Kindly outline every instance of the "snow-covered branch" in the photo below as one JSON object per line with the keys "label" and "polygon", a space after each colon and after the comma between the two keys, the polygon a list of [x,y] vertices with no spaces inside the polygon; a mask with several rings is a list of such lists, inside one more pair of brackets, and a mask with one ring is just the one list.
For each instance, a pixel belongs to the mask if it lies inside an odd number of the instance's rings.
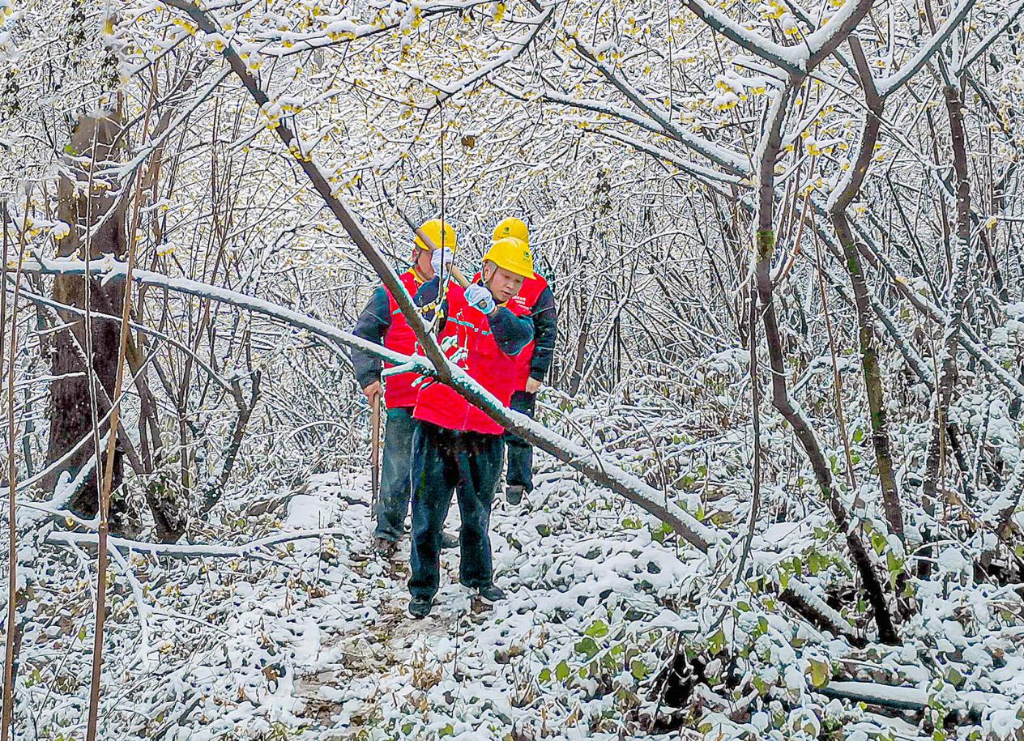
{"label": "snow-covered branch", "polygon": [[956,72],[956,76],[960,76],[983,54],[988,50],[995,41],[1005,33],[1010,26],[1014,24],[1024,9],[1024,0],[1019,0],[1007,11],[1006,15],[998,25],[980,42],[970,52],[960,63]]}
{"label": "snow-covered branch", "polygon": [[711,28],[753,54],[785,71],[795,78],[803,77],[808,71],[807,63],[808,55],[806,47],[785,47],[763,37],[745,28],[726,15],[703,0],[687,0],[686,6]]}
{"label": "snow-covered branch", "polygon": [[[663,494],[634,476],[603,460],[591,450],[553,432],[526,416],[506,408],[489,392],[460,368],[453,366],[450,378],[444,379],[425,357],[403,355],[285,307],[227,289],[183,278],[173,278],[143,270],[133,270],[131,279],[143,285],[159,286],[169,290],[225,303],[257,313],[295,328],[308,331],[341,346],[358,349],[388,362],[413,368],[418,372],[447,384],[503,426],[580,471],[597,483],[617,492],[673,527],[693,546],[705,552],[721,537],[677,505],[667,500]],[[81,261],[40,259],[26,262],[24,272],[31,273],[79,275],[86,273],[86,264]],[[106,280],[126,277],[126,265],[112,260],[94,261],[89,265],[90,271]]]}
{"label": "snow-covered branch", "polygon": [[884,98],[889,96],[908,82],[932,57],[961,25],[965,20],[973,8],[976,0],[962,0],[928,41],[920,49],[909,62],[905,63],[896,73],[878,82],[877,86],[879,94]]}

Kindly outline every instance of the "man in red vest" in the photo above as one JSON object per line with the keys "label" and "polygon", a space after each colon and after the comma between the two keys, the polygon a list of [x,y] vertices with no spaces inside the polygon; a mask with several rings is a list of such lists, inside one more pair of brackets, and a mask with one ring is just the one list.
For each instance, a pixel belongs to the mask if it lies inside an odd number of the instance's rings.
{"label": "man in red vest", "polygon": [[[511,408],[532,418],[535,414],[536,396],[542,385],[551,363],[557,335],[557,314],[553,294],[546,280],[535,272],[533,278],[527,279],[518,293],[508,304],[508,308],[518,316],[530,318],[534,328],[534,339],[515,359],[515,389],[511,401]],[[508,449],[506,480],[506,498],[509,504],[518,505],[524,494],[529,494],[533,489],[532,464],[532,446],[514,433],[506,433],[506,441]],[[493,234],[494,240],[510,237],[517,239],[529,246],[528,227],[520,219],[509,217],[498,223]]]}
{"label": "man in red vest", "polygon": [[[501,471],[504,452],[504,428],[445,384],[430,381],[421,386],[412,416],[420,422],[413,434],[412,564],[410,614],[423,618],[430,612],[440,581],[439,558],[443,523],[455,489],[462,520],[460,582],[490,602],[504,598],[504,592],[494,584],[489,531],[491,506]],[[438,279],[425,284],[415,298],[419,306],[440,304],[442,323],[438,340],[451,359],[507,407],[514,390],[513,359],[533,338],[533,324],[527,319],[518,317],[505,306],[517,294],[525,280],[532,277],[532,257],[526,244],[512,238],[496,241],[484,257],[481,278],[465,289],[451,284],[441,297]]]}
{"label": "man in red vest", "polygon": [[[384,400],[387,409],[380,494],[375,514],[377,523],[374,535],[374,546],[384,556],[392,556],[404,531],[411,493],[410,473],[413,430],[416,424],[412,416],[418,390],[414,383],[419,376],[414,372],[387,375],[383,388]],[[354,335],[409,356],[416,351],[416,337],[389,290],[379,285],[360,315],[353,331]],[[438,219],[426,222],[421,229],[439,249],[433,251],[417,235],[412,253],[412,266],[399,276],[410,295],[414,296],[424,283],[434,278],[435,271],[431,258],[439,259],[443,250],[456,251],[456,234],[452,227]],[[353,349],[352,360],[357,381],[371,404],[382,391],[382,362],[371,355]],[[454,537],[447,535],[446,548],[456,544]]]}

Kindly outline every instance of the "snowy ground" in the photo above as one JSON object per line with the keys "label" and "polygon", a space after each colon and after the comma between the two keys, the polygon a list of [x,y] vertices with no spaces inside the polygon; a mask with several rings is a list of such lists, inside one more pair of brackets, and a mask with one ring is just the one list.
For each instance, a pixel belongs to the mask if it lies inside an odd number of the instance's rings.
{"label": "snowy ground", "polygon": [[[427,738],[504,739],[519,731],[519,738],[618,738],[618,722],[601,723],[622,714],[614,692],[601,699],[586,700],[573,647],[590,632],[596,640],[607,639],[615,614],[625,608],[649,622],[646,631],[670,627],[697,629],[657,603],[658,588],[677,588],[690,569],[670,551],[652,547],[648,529],[628,530],[613,538],[602,532],[572,532],[573,521],[617,530],[622,514],[613,509],[580,517],[584,488],[570,481],[547,482],[527,507],[510,508],[500,500],[493,516],[493,543],[497,581],[511,597],[493,608],[479,602],[457,583],[458,551],[446,551],[442,560],[446,574],[431,617],[420,621],[407,616],[408,538],[391,564],[367,553],[373,523],[365,501],[368,486],[364,478],[333,475],[315,478],[308,493],[290,500],[284,528],[342,530],[330,538],[297,542],[285,560],[295,567],[276,582],[235,588],[235,615],[225,626],[241,644],[231,665],[248,669],[210,685],[211,694],[247,696],[228,713],[216,705],[208,715],[220,719],[202,726],[200,712],[169,738],[198,738],[232,729],[237,734],[276,730],[304,738]],[[266,682],[267,665],[284,676]]]}
{"label": "snowy ground", "polygon": [[[267,535],[317,531],[317,535],[234,556],[161,558],[134,553],[115,565],[104,677],[103,738],[455,739],[794,738],[933,738],[905,721],[888,721],[814,692],[834,674],[911,685],[925,701],[952,708],[963,701],[943,678],[951,664],[970,679],[965,689],[986,689],[984,719],[963,729],[986,732],[984,738],[1014,738],[1024,689],[1019,649],[1024,633],[1019,627],[970,636],[953,614],[1021,609],[1012,593],[949,590],[918,630],[937,624],[949,635],[918,635],[916,647],[855,653],[848,645],[798,622],[773,600],[727,603],[708,595],[731,569],[681,547],[640,511],[565,474],[548,472],[531,501],[512,509],[499,497],[492,524],[497,580],[510,599],[487,608],[457,584],[457,551],[445,552],[442,588],[430,618],[418,622],[407,615],[408,538],[391,564],[367,552],[372,528],[366,476],[342,473],[315,477],[301,494],[282,496],[274,507],[258,502],[225,526],[239,544]],[[18,687],[21,738],[79,739],[86,705],[91,627],[91,551],[41,546]],[[698,687],[682,730],[653,734],[648,719],[663,710],[656,673],[675,652],[715,654],[725,645],[740,658],[742,681],[734,689]],[[755,559],[782,563],[812,538],[814,519],[776,523],[755,540]],[[701,670],[707,676],[726,673],[712,663]]]}
{"label": "snowy ground", "polygon": [[[391,563],[368,552],[372,529],[366,476],[334,474],[314,478],[303,493],[283,499],[277,511],[264,516],[267,535],[318,530],[320,535],[258,550],[245,558],[162,558],[132,553],[115,573],[104,679],[106,738],[435,738],[498,739],[543,736],[568,739],[618,737],[619,716],[638,705],[638,698],[601,691],[597,680],[580,677],[581,657],[599,647],[607,654],[615,625],[626,612],[645,627],[630,640],[647,650],[646,658],[636,647],[618,657],[631,686],[648,675],[671,628],[697,629],[661,604],[693,575],[697,557],[652,543],[648,528],[622,530],[623,508],[599,496],[586,503],[586,487],[569,479],[543,481],[532,501],[514,509],[497,502],[492,525],[497,581],[511,597],[493,608],[478,602],[457,583],[458,550],[445,552],[443,584],[431,616],[420,622],[407,614],[408,538]],[[40,574],[39,591],[55,589],[50,598],[32,602],[36,618],[27,628],[23,651],[21,710],[31,718],[23,736],[72,739],[80,728],[87,692],[91,630],[89,552],[78,551],[78,579],[55,578],[75,561],[69,554]],[[585,652],[574,647],[590,633]],[[450,527],[457,528],[457,508],[453,506]]]}

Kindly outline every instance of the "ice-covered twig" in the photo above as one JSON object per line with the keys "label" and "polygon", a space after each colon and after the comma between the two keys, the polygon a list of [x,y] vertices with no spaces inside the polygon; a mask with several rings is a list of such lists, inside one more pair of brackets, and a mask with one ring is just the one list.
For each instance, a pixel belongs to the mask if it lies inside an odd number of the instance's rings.
{"label": "ice-covered twig", "polygon": [[[900,274],[880,250],[876,248],[873,241],[860,225],[853,221],[852,225],[871,255],[872,259],[878,263],[892,279],[897,289],[919,310],[936,323],[945,325],[947,318],[946,312],[926,297],[917,293],[901,278]],[[976,341],[969,335],[969,328],[962,324],[956,328],[957,339],[961,347],[993,374],[1000,384],[1017,397],[1024,398],[1024,385],[1004,368]]]}
{"label": "ice-covered twig", "polygon": [[450,98],[480,82],[495,71],[503,66],[512,62],[526,50],[551,16],[555,7],[553,4],[537,16],[525,22],[534,26],[529,31],[511,42],[510,48],[503,53],[496,59],[473,73],[450,85],[442,85],[423,80],[428,84],[440,91],[435,104],[440,105]]}
{"label": "ice-covered twig", "polygon": [[975,4],[975,0],[961,0],[960,4],[950,14],[936,32],[908,63],[904,64],[896,73],[878,82],[878,92],[884,98],[889,96],[909,81],[928,61],[941,47],[954,31],[963,23]]}
{"label": "ice-covered twig", "polygon": [[[42,481],[49,475],[58,470],[63,466],[84,446],[92,443],[93,437],[90,432],[82,438],[61,457],[28,479],[17,484],[20,490],[27,490]],[[97,423],[101,426],[107,424],[111,415],[112,406],[107,408]],[[6,486],[0,488],[0,496],[6,496],[8,490]],[[126,395],[123,390],[119,399]]]}
{"label": "ice-covered twig", "polygon": [[1005,17],[995,29],[978,44],[976,48],[972,50],[970,54],[962,60],[956,72],[957,77],[962,75],[972,63],[988,49],[996,40],[1000,36],[1006,31],[1008,27],[1014,23],[1024,9],[1024,0],[1018,0],[1016,4],[1010,9]]}
{"label": "ice-covered twig", "polygon": [[834,681],[816,691],[830,698],[841,699],[900,710],[920,711],[928,706],[928,691],[919,689],[886,685],[876,683],[845,681]]}
{"label": "ice-covered twig", "polygon": [[[564,106],[592,112],[627,122],[654,134],[668,136],[692,151],[705,157],[721,167],[730,174],[744,177],[749,176],[750,169],[749,164],[743,158],[731,151],[675,126],[669,129],[653,118],[639,114],[622,106],[609,102],[587,98],[578,99],[564,94],[552,91],[545,91],[539,95],[542,100]],[[523,101],[528,99],[524,93],[495,80],[494,86],[513,97]],[[646,100],[637,92],[638,99],[642,102]],[[716,173],[716,180],[723,177],[721,173]]]}
{"label": "ice-covered twig", "polygon": [[633,138],[613,130],[599,129],[593,129],[594,132],[615,140],[627,145],[636,150],[665,161],[703,182],[715,181],[735,185],[749,185],[749,181],[736,176],[720,172],[710,168],[701,166],[688,161],[669,151],[650,143]]}
{"label": "ice-covered twig", "polygon": [[[128,325],[136,331],[155,337],[170,344],[190,357],[192,361],[205,371],[217,385],[230,394],[231,388],[227,381],[218,374],[204,359],[185,344],[154,328],[132,321]],[[41,295],[37,294],[22,287],[21,295],[31,301],[68,313],[72,313],[82,316],[86,315],[85,309],[62,303]],[[120,322],[122,318],[112,315],[97,311],[89,311],[91,321],[103,321]]]}
{"label": "ice-covered twig", "polygon": [[[94,472],[95,462],[95,456],[91,456],[86,461],[73,480],[66,472],[58,482],[53,496],[48,502],[29,502],[23,501],[18,504],[23,508],[31,511],[18,513],[17,524],[20,529],[27,530],[42,524],[49,519],[65,519],[72,516],[75,522],[88,527],[90,523],[74,516],[65,510],[74,495]],[[109,429],[101,435],[101,445],[106,444]]]}
{"label": "ice-covered twig", "polygon": [[999,499],[1003,506],[999,513],[996,526],[996,533],[1003,539],[1009,539],[1011,521],[1021,501],[1022,493],[1024,493],[1024,452],[1018,459],[1011,477],[1004,490],[1004,495]]}
{"label": "ice-covered twig", "polygon": [[[689,149],[707,158],[724,169],[731,175],[745,177],[750,173],[750,164],[737,154],[682,129],[673,122],[671,110],[662,111],[622,76],[618,71],[599,59],[598,53],[587,45],[578,35],[572,35],[571,39],[580,54],[592,65],[628,100],[651,119],[670,137]],[[569,105],[577,105],[569,96],[557,96],[559,102]],[[613,109],[608,109],[609,115],[616,115]]]}
{"label": "ice-covered twig", "polygon": [[[920,711],[929,706],[929,692],[924,689],[888,685],[870,682],[846,681],[833,681],[816,691],[828,697],[901,710]],[[981,715],[994,702],[998,705],[1006,702],[1006,696],[994,693],[974,691],[967,693],[955,693],[951,708]]]}
{"label": "ice-covered twig", "polygon": [[734,21],[727,15],[702,0],[687,0],[686,6],[710,27],[746,50],[760,57],[766,61],[784,70],[794,77],[801,77],[807,73],[807,47],[784,47],[749,30]]}
{"label": "ice-covered twig", "polygon": [[138,652],[138,659],[144,670],[148,670],[151,666],[149,655],[151,649],[150,644],[150,636],[149,621],[150,607],[145,601],[142,587],[134,575],[129,565],[117,548],[113,548],[109,551],[112,557],[120,565],[122,574],[127,581],[132,592],[139,618],[140,630]]}

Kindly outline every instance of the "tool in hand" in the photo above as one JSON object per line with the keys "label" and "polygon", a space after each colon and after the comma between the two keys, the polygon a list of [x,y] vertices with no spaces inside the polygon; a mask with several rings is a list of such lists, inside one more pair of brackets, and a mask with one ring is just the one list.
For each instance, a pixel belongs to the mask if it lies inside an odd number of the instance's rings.
{"label": "tool in hand", "polygon": [[381,437],[380,433],[381,399],[381,392],[373,396],[371,403],[371,487],[372,507],[375,512],[380,492],[380,453]]}

